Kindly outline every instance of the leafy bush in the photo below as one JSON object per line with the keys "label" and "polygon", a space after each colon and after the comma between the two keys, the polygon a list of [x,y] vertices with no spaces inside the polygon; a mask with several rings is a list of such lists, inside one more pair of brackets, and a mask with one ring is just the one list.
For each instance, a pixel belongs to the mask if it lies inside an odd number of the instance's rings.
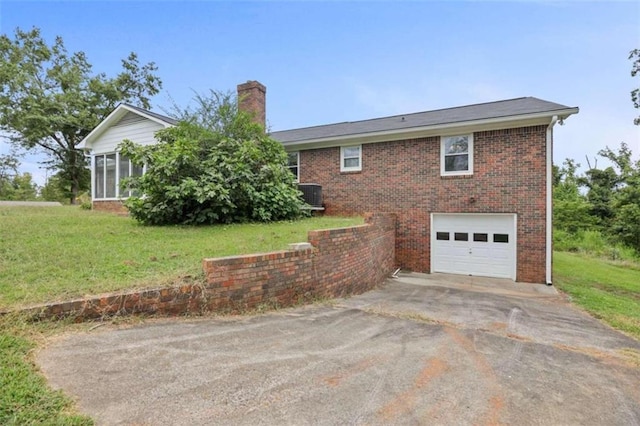
{"label": "leafy bush", "polygon": [[92,200],[90,194],[87,192],[83,192],[83,193],[79,195],[77,199],[79,203],[81,209],[86,210],[91,210],[92,208]]}
{"label": "leafy bush", "polygon": [[259,125],[254,124],[246,113],[236,111],[232,124],[233,132],[223,132],[210,130],[195,122],[181,121],[177,126],[159,131],[156,135],[159,144],[148,146],[138,146],[129,141],[124,141],[120,147],[122,153],[136,163],[146,165],[146,172],[143,176],[130,178],[123,183],[141,196],[130,197],[125,203],[131,214],[137,220],[148,225],[188,224],[192,225],[252,221],[270,221],[296,218],[300,216],[303,203],[295,184],[294,177],[287,168],[287,156],[282,146],[267,136]]}
{"label": "leafy bush", "polygon": [[570,232],[576,232],[595,228],[597,220],[590,213],[590,205],[583,198],[569,199],[561,199],[557,197],[554,199],[553,218],[554,226],[558,229]]}

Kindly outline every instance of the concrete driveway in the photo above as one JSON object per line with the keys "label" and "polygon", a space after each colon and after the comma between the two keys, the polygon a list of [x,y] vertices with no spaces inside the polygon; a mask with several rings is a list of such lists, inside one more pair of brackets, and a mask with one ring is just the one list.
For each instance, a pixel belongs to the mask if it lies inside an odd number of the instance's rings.
{"label": "concrete driveway", "polygon": [[385,288],[325,305],[315,305],[251,317],[159,320],[128,328],[105,326],[90,332],[58,338],[39,353],[36,359],[52,385],[77,399],[80,409],[104,425],[319,424],[397,424],[640,425],[640,343],[609,328],[567,304],[551,287],[472,277],[410,274],[388,282]]}

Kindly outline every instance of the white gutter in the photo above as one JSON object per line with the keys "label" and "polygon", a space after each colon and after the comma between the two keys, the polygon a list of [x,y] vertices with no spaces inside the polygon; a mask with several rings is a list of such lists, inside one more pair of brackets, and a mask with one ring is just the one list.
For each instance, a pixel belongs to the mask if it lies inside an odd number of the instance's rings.
{"label": "white gutter", "polygon": [[553,160],[552,162],[553,127],[558,120],[558,116],[554,115],[551,120],[546,132],[546,215],[546,285],[552,285],[552,228],[553,224],[552,217],[553,212],[552,207],[552,174]]}

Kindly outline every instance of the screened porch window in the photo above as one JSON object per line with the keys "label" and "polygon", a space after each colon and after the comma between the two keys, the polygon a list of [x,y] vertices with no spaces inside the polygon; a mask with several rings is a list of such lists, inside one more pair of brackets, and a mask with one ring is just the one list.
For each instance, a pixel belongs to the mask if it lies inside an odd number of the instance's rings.
{"label": "screened porch window", "polygon": [[106,178],[105,185],[105,198],[115,198],[117,190],[116,185],[117,181],[116,164],[116,153],[112,154],[105,155],[105,174]]}
{"label": "screened porch window", "polygon": [[143,173],[143,166],[137,165],[133,163],[127,158],[117,153],[110,153],[108,154],[102,154],[94,156],[94,199],[104,199],[125,198],[136,194],[129,190],[121,188],[121,182],[126,178],[132,176],[141,176]]}

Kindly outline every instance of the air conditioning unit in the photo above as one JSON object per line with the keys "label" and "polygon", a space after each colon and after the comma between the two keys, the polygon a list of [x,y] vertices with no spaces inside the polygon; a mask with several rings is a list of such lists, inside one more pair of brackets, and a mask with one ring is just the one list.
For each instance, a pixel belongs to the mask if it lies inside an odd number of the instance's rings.
{"label": "air conditioning unit", "polygon": [[323,208],[322,195],[322,189],[321,185],[309,183],[298,184],[298,188],[303,194],[302,199],[303,197],[304,202],[315,208]]}

